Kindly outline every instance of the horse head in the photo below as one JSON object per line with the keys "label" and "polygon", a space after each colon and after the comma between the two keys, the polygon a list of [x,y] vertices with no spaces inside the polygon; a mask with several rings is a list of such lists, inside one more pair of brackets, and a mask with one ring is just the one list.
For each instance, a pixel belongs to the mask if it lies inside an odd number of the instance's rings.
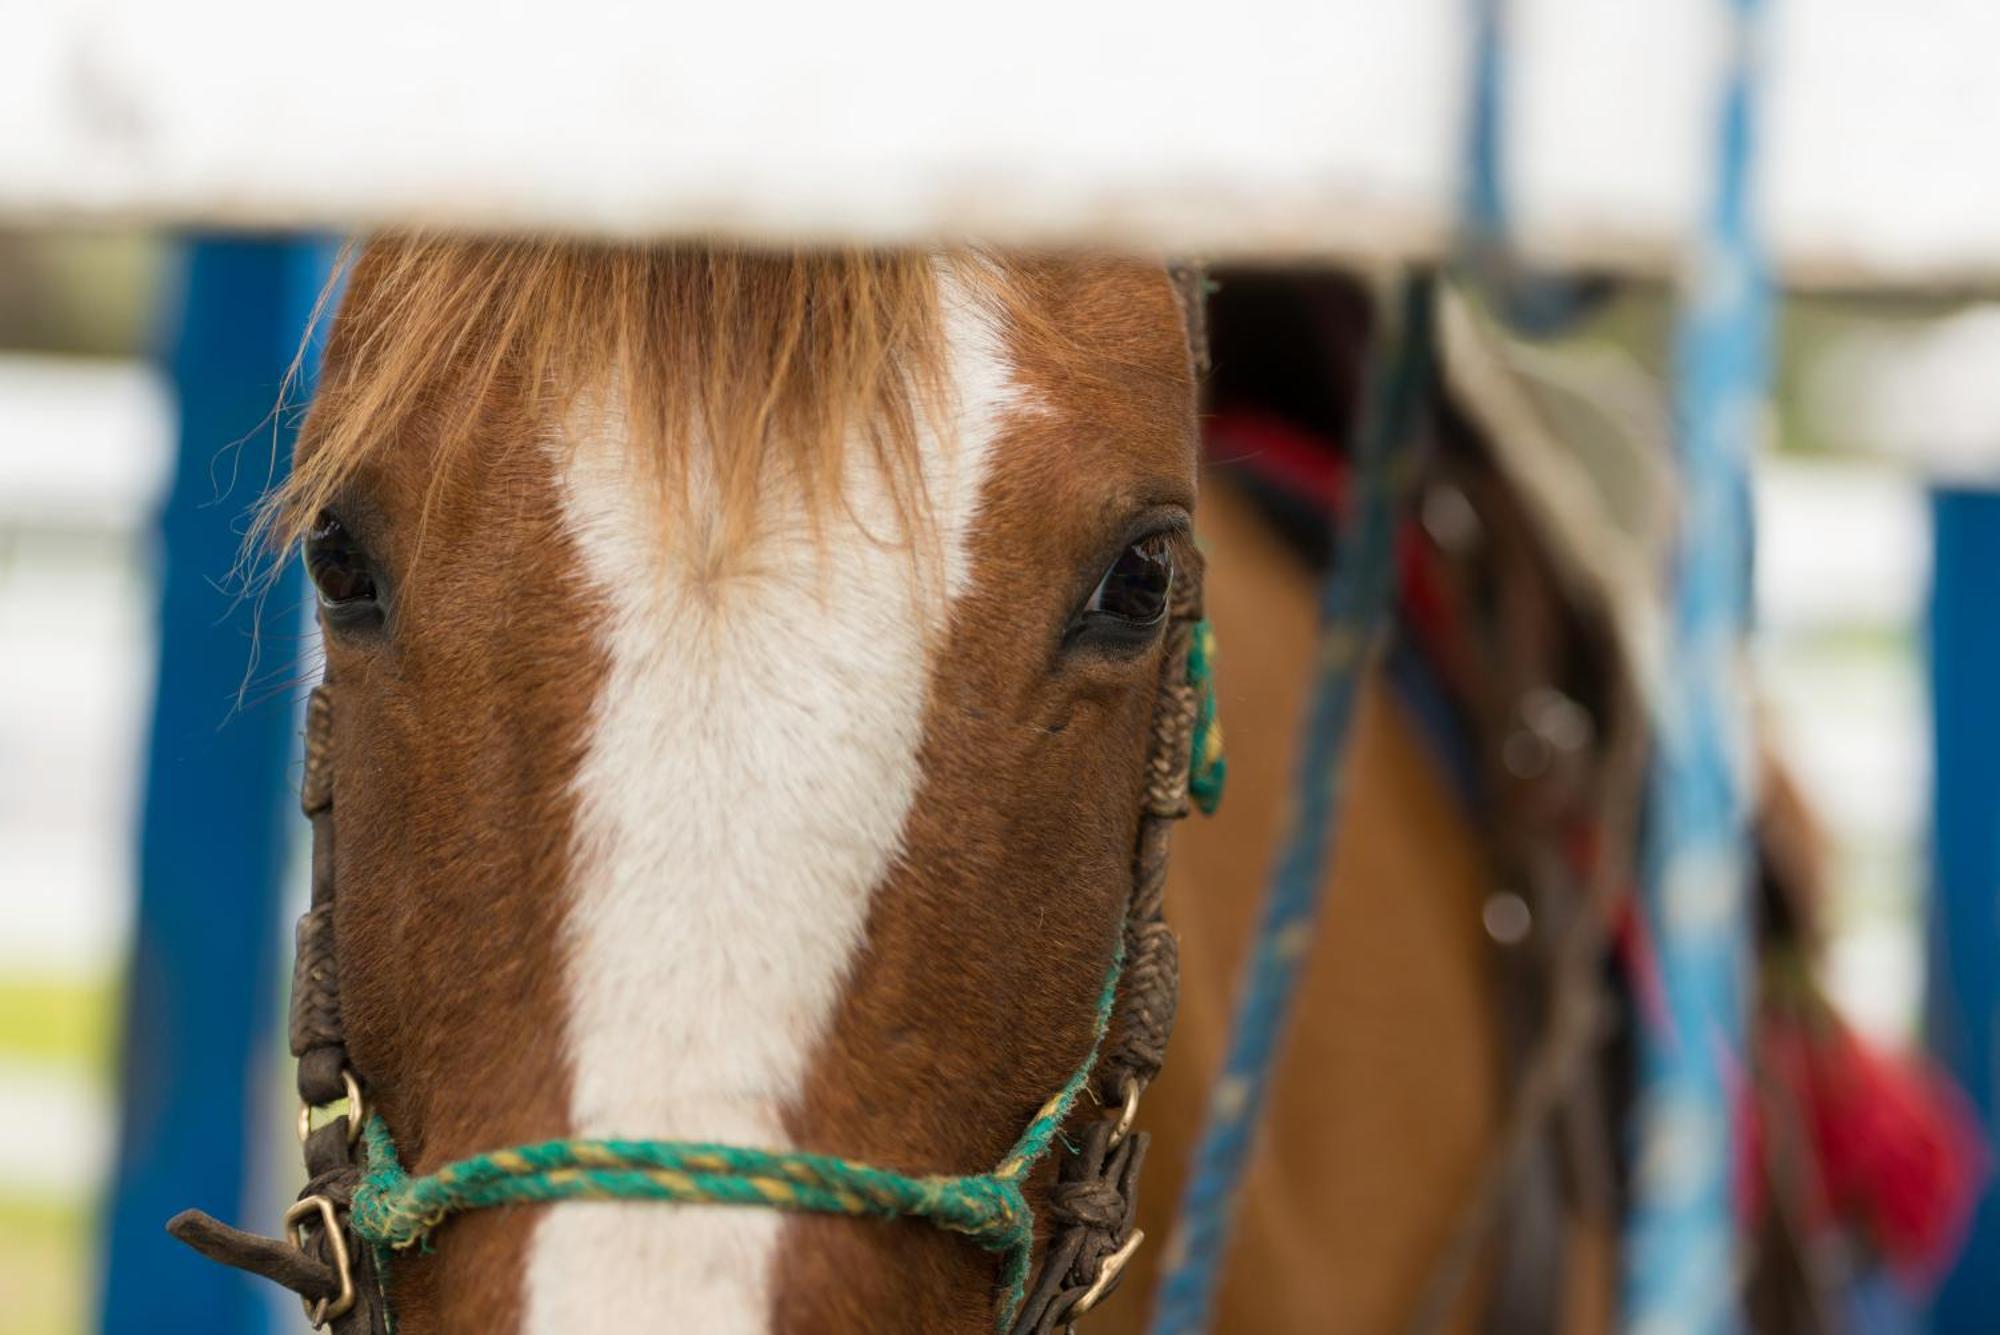
{"label": "horse head", "polygon": [[[1195,440],[1188,321],[1165,269],[1101,260],[945,255],[809,254],[391,238],[372,243],[354,265],[292,478],[270,518],[278,538],[300,542],[320,597],[330,697],[339,988],[349,1060],[412,1175],[506,1147],[559,1139],[656,1138],[833,1155],[907,1175],[987,1173],[1092,1050],[1100,995],[1121,946],[1176,583],[1191,580]],[[466,1213],[390,1262],[401,1331],[991,1329],[996,1256],[926,1223],[593,1199]]]}

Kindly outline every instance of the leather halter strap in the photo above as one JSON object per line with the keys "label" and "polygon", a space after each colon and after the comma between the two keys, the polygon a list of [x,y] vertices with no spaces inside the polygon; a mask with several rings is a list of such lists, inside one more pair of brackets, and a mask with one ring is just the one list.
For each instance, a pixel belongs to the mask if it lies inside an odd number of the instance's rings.
{"label": "leather halter strap", "polygon": [[[1075,1321],[1109,1293],[1144,1237],[1135,1227],[1138,1178],[1149,1136],[1133,1125],[1143,1091],[1161,1068],[1178,1000],[1178,953],[1162,913],[1170,828],[1190,809],[1190,761],[1201,775],[1201,805],[1211,807],[1220,781],[1220,760],[1207,684],[1199,557],[1191,555],[1175,584],[1154,718],[1113,1013],[1099,1059],[1087,1078],[1104,1112],[1075,1135],[1077,1151],[1062,1155],[1047,1210],[1055,1226],[1021,1303],[1001,1327],[1012,1335],[1046,1335]],[[198,1210],[184,1211],[168,1223],[169,1232],[215,1261],[260,1275],[298,1293],[314,1326],[342,1335],[389,1335],[393,1316],[384,1284],[389,1255],[355,1227],[354,1194],[370,1167],[363,1137],[365,1087],[348,1060],[340,998],[334,913],[337,876],[334,830],[331,682],[322,682],[308,701],[302,807],[313,828],[312,899],[296,930],[289,1045],[298,1062],[301,1140],[308,1181],[286,1218],[288,1238],[269,1239],[229,1227]],[[315,1127],[313,1112],[346,1100],[347,1111]],[[1203,753],[1193,754],[1199,719]]]}
{"label": "leather halter strap", "polygon": [[[301,1141],[307,1181],[287,1219],[288,1239],[267,1239],[229,1227],[198,1210],[184,1211],[167,1223],[169,1233],[212,1259],[268,1278],[298,1294],[315,1328],[328,1327],[337,1335],[387,1335],[391,1323],[377,1255],[353,1232],[348,1212],[362,1172],[360,1084],[348,1060],[340,1001],[334,922],[337,876],[332,755],[332,685],[324,682],[313,690],[307,705],[301,806],[312,830],[311,902],[297,924],[289,1028],[290,1049],[297,1061]],[[347,1098],[348,1111],[315,1127],[311,1113]]]}

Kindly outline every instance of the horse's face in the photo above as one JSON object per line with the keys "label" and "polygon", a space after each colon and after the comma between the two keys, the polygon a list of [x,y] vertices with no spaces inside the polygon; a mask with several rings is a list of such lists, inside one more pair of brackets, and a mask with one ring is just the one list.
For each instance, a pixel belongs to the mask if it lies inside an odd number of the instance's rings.
{"label": "horse's face", "polygon": [[[1163,271],[1107,262],[799,261],[385,243],[357,265],[300,457],[300,519],[322,600],[334,691],[339,960],[352,1058],[414,1172],[481,1151],[557,1136],[677,1138],[820,1150],[910,1172],[986,1172],[1082,1057],[1129,888],[1169,569],[1184,554],[1193,480],[1193,395],[1182,313]],[[403,1330],[989,1329],[994,1257],[927,1225],[780,1215],[753,1208],[581,1203],[465,1215],[392,1276]],[[664,325],[594,333],[594,301]],[[550,385],[590,369],[584,347],[613,350],[590,384]]]}

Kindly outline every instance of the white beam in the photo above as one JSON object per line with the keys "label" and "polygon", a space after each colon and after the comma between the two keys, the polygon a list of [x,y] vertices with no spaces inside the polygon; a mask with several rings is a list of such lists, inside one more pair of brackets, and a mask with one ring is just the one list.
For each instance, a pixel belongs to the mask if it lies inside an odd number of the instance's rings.
{"label": "white beam", "polygon": [[[1433,256],[1450,242],[1460,181],[1467,5],[1464,0],[1027,0],[969,8],[916,0],[490,3],[348,0],[338,5],[225,0],[0,0],[0,220],[363,227],[394,223],[656,235],[1114,243],[1215,253],[1380,258]],[[1797,282],[1896,285],[2000,280],[2000,173],[1985,165],[2000,136],[2000,8],[1982,0],[1780,0],[1773,27],[1765,213],[1785,272]],[[1711,0],[1516,0],[1508,86],[1510,180],[1525,243],[1562,261],[1661,271],[1674,263],[1703,199],[1712,126]]]}

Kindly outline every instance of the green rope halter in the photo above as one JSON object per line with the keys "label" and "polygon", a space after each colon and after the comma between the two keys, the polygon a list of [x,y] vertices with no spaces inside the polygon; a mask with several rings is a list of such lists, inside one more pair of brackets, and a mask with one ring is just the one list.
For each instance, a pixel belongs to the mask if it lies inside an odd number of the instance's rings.
{"label": "green rope halter", "polygon": [[769,1151],[691,1142],[640,1140],[558,1140],[472,1156],[420,1178],[411,1178],[399,1160],[392,1135],[379,1114],[365,1124],[369,1170],[353,1194],[350,1218],[356,1233],[380,1252],[420,1247],[448,1217],[465,1211],[523,1203],[594,1199],[749,1205],[801,1212],[884,1218],[919,1217],[1003,1255],[998,1329],[1006,1330],[1024,1301],[1034,1239],[1034,1217],[1021,1183],[1044,1155],[1088,1080],[1108,1028],[1124,957],[1121,941],[1099,997],[1090,1051],[1066,1083],[1038,1112],[1006,1156],[988,1173],[963,1176],[903,1174],[827,1155]]}
{"label": "green rope halter", "polygon": [[1196,688],[1197,708],[1192,735],[1189,775],[1189,793],[1196,807],[1205,814],[1213,814],[1220,804],[1227,774],[1222,731],[1218,717],[1214,679],[1216,640],[1211,624],[1205,618],[1195,624],[1188,654],[1187,681]]}
{"label": "green rope halter", "polygon": [[[379,1114],[369,1117],[364,1128],[369,1169],[353,1193],[350,1216],[353,1229],[385,1261],[389,1252],[426,1247],[433,1232],[454,1214],[506,1205],[589,1199],[740,1205],[859,1217],[925,1219],[1003,1256],[996,1327],[1006,1331],[1025,1300],[1034,1242],[1034,1216],[1021,1184],[1047,1151],[1094,1070],[1111,1018],[1125,956],[1121,938],[1098,999],[1090,1050],[1065,1084],[1038,1112],[1005,1157],[991,1172],[971,1175],[908,1175],[828,1155],[762,1150],[695,1142],[644,1140],[555,1140],[472,1156],[413,1179],[401,1164],[391,1132]],[[1189,757],[1191,795],[1202,811],[1214,810],[1225,774],[1212,677],[1214,637],[1206,620],[1196,626],[1188,661],[1188,681],[1197,687],[1199,701]]]}

